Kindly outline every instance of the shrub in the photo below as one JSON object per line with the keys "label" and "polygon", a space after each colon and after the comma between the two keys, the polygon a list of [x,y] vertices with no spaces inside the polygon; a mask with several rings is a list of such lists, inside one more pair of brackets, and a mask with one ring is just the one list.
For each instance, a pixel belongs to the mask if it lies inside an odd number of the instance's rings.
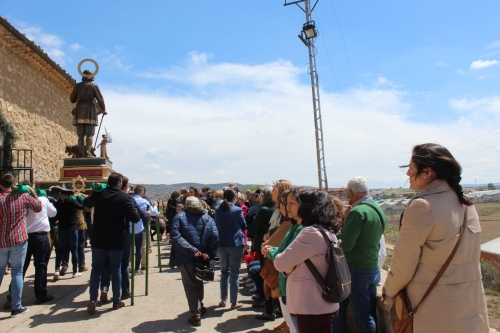
{"label": "shrub", "polygon": [[481,262],[481,271],[483,280],[483,284],[484,288],[485,288],[500,292],[500,269],[498,264],[487,261],[483,259]]}

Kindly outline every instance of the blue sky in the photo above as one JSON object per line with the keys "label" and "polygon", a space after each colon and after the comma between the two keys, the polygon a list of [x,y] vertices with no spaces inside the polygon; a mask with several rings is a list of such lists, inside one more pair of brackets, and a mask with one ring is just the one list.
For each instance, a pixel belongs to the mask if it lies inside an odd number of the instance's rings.
{"label": "blue sky", "polygon": [[[168,184],[189,181],[205,183],[232,181],[243,183],[268,183],[281,178],[290,179],[294,184],[315,185],[317,180],[313,119],[307,49],[297,37],[305,20],[305,14],[295,6],[283,7],[284,1],[144,1],[89,1],[85,2],[0,0],[0,14],[39,45],[78,81],[77,64],[83,58],[94,58],[101,67],[96,79],[104,95],[108,110],[104,125],[112,132],[114,142],[107,147],[115,169],[130,176],[133,182]],[[406,177],[396,166],[407,163],[412,146],[417,143],[436,142],[448,147],[463,166],[463,183],[500,182],[500,101],[499,92],[500,70],[500,2],[491,0],[479,2],[425,1],[414,2],[396,1],[363,2],[320,0],[313,14],[319,34],[316,44],[327,170],[330,187],[345,185],[350,176],[365,175],[373,187],[399,187],[405,185]]]}

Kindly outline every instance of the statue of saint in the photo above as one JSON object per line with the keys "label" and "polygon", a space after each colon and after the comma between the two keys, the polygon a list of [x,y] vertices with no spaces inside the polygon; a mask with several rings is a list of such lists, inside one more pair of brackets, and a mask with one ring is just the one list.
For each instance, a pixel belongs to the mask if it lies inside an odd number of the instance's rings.
{"label": "statue of saint", "polygon": [[[89,70],[83,71],[82,82],[76,84],[70,97],[70,103],[76,103],[76,107],[72,110],[73,120],[73,124],[76,128],[78,140],[79,157],[94,157],[91,152],[93,137],[95,134],[95,128],[98,124],[98,115],[102,113],[105,115],[105,105],[103,97],[97,84],[94,83],[94,74]],[[96,105],[96,101],[100,109],[98,112]]]}

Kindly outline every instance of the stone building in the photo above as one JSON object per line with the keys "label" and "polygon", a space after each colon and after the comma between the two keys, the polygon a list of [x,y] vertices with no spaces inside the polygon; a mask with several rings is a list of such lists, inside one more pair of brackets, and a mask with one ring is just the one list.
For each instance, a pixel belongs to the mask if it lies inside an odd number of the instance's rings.
{"label": "stone building", "polygon": [[[69,102],[69,96],[76,81],[56,63],[39,47],[16,29],[4,18],[0,16],[0,154],[0,169],[5,172],[13,168],[24,169],[32,169],[33,181],[51,181],[59,179],[59,169],[62,165],[65,154],[65,145],[76,145],[77,139],[70,112],[74,106]],[[19,180],[28,178],[20,175]]]}

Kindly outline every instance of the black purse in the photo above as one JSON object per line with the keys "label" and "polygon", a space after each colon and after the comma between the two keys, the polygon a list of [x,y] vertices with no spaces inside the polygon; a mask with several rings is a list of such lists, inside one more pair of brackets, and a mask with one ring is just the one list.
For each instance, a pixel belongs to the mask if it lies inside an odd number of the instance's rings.
{"label": "black purse", "polygon": [[213,281],[215,273],[209,260],[204,260],[202,261],[196,261],[195,264],[195,275],[200,279],[206,281]]}

